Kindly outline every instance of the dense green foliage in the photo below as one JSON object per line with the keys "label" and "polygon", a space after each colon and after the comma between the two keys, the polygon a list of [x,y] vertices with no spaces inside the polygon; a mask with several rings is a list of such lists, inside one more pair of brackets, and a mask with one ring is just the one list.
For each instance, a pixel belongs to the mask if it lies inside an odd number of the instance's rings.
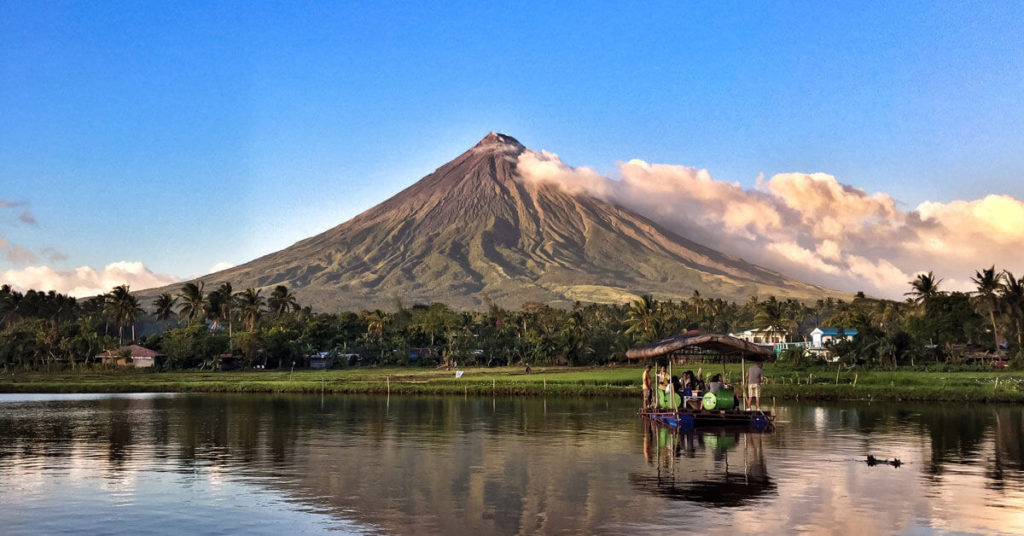
{"label": "dense green foliage", "polygon": [[[517,312],[493,306],[482,312],[456,311],[441,303],[406,306],[397,302],[393,311],[315,313],[298,303],[288,287],[278,286],[265,296],[257,288],[234,292],[229,283],[208,291],[201,282],[185,284],[176,297],[165,293],[148,305],[154,313],[148,315],[126,286],[118,286],[106,295],[82,301],[52,292],[18,292],[5,285],[0,290],[0,367],[7,369],[59,369],[91,362],[96,354],[131,341],[166,354],[165,369],[212,368],[223,355],[237,356],[244,368],[286,368],[307,366],[310,356],[322,352],[338,366],[470,365],[597,365],[623,361],[627,348],[690,330],[725,333],[774,326],[788,330],[796,340],[806,340],[814,326],[832,326],[858,330],[858,337],[830,348],[845,367],[882,368],[933,366],[971,367],[969,361],[995,349],[998,335],[1007,335],[1006,353],[1016,366],[1023,365],[1024,293],[1020,279],[992,268],[976,272],[977,293],[943,292],[932,273],[917,276],[905,302],[872,299],[860,294],[849,302],[829,298],[812,304],[789,300],[751,298],[743,303],[704,298],[695,292],[687,301],[659,301],[647,295],[625,305],[576,304],[569,310],[527,302]],[[821,359],[797,349],[782,353],[779,363],[796,370],[821,365]],[[145,324],[148,336],[135,338],[137,324]]]}

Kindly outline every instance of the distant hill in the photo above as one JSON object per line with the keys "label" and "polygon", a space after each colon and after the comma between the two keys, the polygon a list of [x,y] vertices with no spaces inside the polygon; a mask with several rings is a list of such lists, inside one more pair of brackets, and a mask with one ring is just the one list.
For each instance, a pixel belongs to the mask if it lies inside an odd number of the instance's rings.
{"label": "distant hill", "polygon": [[[326,311],[390,308],[398,298],[406,305],[439,301],[458,308],[484,308],[488,302],[517,309],[525,300],[564,306],[575,302],[621,303],[644,293],[663,299],[684,299],[697,290],[704,296],[740,300],[752,295],[812,299],[844,293],[801,282],[693,242],[664,229],[642,215],[584,194],[570,194],[554,185],[525,182],[516,171],[517,157],[527,149],[511,136],[491,133],[470,149],[395,196],[332,229],[242,265],[202,277],[208,288],[229,280],[235,289],[289,285],[301,302]],[[178,289],[174,286],[139,292],[146,297]]]}

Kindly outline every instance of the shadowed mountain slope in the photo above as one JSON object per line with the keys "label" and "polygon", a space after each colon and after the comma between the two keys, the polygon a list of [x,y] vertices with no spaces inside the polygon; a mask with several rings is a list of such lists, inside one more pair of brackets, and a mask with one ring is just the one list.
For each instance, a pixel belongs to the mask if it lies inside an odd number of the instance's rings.
{"label": "shadowed mountain slope", "polygon": [[[563,306],[574,301],[620,303],[645,292],[664,299],[689,297],[695,289],[705,296],[738,300],[754,294],[807,299],[845,294],[801,282],[682,238],[640,215],[585,194],[569,194],[555,185],[522,180],[515,167],[519,155],[527,149],[510,136],[491,133],[475,146],[395,196],[332,229],[245,264],[202,277],[208,288],[229,280],[235,289],[289,285],[301,302],[326,311],[390,308],[398,298],[405,304],[440,301],[459,308],[483,308],[488,301],[515,309],[528,300]],[[177,286],[139,292],[146,296],[177,290]]]}

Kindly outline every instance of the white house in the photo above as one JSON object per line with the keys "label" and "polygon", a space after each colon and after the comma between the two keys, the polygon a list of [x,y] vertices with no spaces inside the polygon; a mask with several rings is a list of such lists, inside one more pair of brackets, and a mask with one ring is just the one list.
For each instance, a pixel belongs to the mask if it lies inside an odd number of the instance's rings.
{"label": "white house", "polygon": [[773,346],[777,344],[787,342],[788,336],[788,331],[784,329],[772,326],[761,329],[750,329],[738,334],[730,334],[731,336],[756,344]]}
{"label": "white house", "polygon": [[857,329],[847,328],[827,328],[817,327],[810,334],[812,339],[812,343],[811,347],[817,349],[825,348],[826,346],[843,340],[852,341],[858,332]]}

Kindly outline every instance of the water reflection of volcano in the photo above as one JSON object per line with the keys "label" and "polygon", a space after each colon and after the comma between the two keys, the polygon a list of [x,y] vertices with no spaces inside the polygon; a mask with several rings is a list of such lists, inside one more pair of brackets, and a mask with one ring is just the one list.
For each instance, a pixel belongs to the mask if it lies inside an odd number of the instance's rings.
{"label": "water reflection of volcano", "polygon": [[651,471],[629,474],[630,484],[636,489],[671,499],[723,507],[742,506],[776,493],[776,484],[769,478],[763,452],[761,434],[724,429],[701,429],[679,434],[670,433],[660,426],[645,427],[644,453]]}

